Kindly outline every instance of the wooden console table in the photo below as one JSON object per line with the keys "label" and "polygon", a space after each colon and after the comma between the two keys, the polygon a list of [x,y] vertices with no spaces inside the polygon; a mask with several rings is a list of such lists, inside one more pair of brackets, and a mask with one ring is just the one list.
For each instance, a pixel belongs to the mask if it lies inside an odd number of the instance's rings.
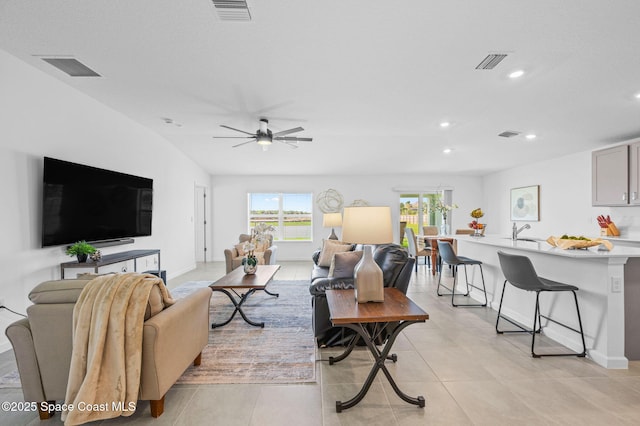
{"label": "wooden console table", "polygon": [[87,262],[81,263],[77,261],[66,262],[60,264],[61,279],[65,279],[65,269],[89,268],[93,268],[95,273],[99,273],[99,268],[104,266],[127,261],[132,259],[134,262],[134,271],[137,271],[137,259],[140,258],[150,256],[157,255],[158,263],[157,265],[158,277],[161,273],[160,249],[150,249],[148,250],[133,250],[107,255],[103,255],[101,259],[97,261],[88,260]]}
{"label": "wooden console table", "polygon": [[[346,402],[336,401],[336,409],[338,413],[359,403],[367,393],[379,370],[383,372],[396,394],[404,401],[425,408],[425,400],[423,396],[411,397],[402,392],[399,388],[385,365],[385,361],[389,359],[396,363],[397,356],[389,353],[399,333],[406,327],[415,323],[423,322],[430,318],[428,314],[396,288],[384,288],[384,302],[356,303],[354,290],[326,290],[326,296],[332,324],[337,327],[345,327],[353,330],[358,334],[351,341],[345,352],[338,356],[329,358],[330,365],[345,359],[353,350],[360,336],[364,341],[375,359],[371,370],[363,386],[356,396]],[[375,340],[388,327],[393,327],[382,351],[376,345]]]}

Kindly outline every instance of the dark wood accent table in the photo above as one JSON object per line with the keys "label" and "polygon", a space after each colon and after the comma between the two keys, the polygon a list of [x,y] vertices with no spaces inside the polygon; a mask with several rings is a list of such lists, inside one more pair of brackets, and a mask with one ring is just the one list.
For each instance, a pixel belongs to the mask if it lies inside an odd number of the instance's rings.
{"label": "dark wood accent table", "polygon": [[439,236],[424,236],[425,245],[431,246],[431,265],[432,265],[431,269],[432,275],[436,275],[436,271],[439,267],[439,261],[438,246],[437,241],[445,241],[450,242],[453,246],[455,238],[451,237]]}
{"label": "dark wood accent table", "polygon": [[[230,322],[238,312],[247,323],[254,326],[264,327],[264,322],[258,323],[247,318],[242,309],[242,306],[249,296],[259,289],[272,296],[279,297],[279,294],[269,292],[266,287],[280,267],[279,265],[259,265],[255,274],[245,274],[243,268],[239,267],[209,286],[214,291],[218,291],[227,295],[236,308],[228,319],[222,323],[212,323],[210,327],[214,328],[224,326]],[[249,289],[246,293],[240,294],[235,290],[240,289]],[[238,299],[234,299],[234,294]]]}
{"label": "dark wood accent table", "polygon": [[[426,402],[423,396],[411,397],[403,393],[396,384],[385,365],[385,360],[390,359],[396,363],[397,355],[388,355],[399,333],[409,325],[420,322],[425,322],[430,316],[398,289],[392,288],[384,288],[384,302],[356,303],[354,290],[327,290],[326,294],[332,325],[352,329],[363,339],[375,359],[374,364],[363,386],[356,396],[346,402],[336,401],[336,410],[339,414],[344,409],[351,408],[360,402],[367,393],[379,370],[382,370],[397,395],[406,402],[424,407]],[[375,343],[376,338],[392,323],[396,323],[382,350],[379,350]],[[357,335],[350,343],[344,353],[336,357],[329,357],[330,365],[345,359],[353,350],[358,340]]]}

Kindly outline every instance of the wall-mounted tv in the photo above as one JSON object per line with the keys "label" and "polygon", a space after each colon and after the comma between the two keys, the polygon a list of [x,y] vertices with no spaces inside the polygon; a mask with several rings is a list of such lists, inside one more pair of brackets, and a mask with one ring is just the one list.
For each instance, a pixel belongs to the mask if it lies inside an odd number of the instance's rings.
{"label": "wall-mounted tv", "polygon": [[151,179],[51,158],[45,156],[43,179],[42,247],[70,244],[82,240],[93,242],[108,241],[140,236],[151,236],[152,224],[153,180]]}

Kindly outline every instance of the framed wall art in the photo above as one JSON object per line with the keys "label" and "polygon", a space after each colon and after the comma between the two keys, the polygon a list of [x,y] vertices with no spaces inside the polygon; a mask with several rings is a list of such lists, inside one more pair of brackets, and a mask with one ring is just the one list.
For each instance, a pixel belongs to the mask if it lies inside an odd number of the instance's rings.
{"label": "framed wall art", "polygon": [[515,188],[510,189],[510,217],[512,221],[539,221],[539,198],[540,186],[538,185]]}

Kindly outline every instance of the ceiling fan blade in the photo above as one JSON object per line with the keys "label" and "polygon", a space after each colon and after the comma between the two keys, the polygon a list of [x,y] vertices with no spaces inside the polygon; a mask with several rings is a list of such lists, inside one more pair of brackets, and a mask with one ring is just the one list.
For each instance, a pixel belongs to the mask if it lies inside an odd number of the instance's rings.
{"label": "ceiling fan blade", "polygon": [[256,142],[256,139],[252,140],[240,143],[240,144],[233,145],[232,148],[238,147],[246,144]]}
{"label": "ceiling fan blade", "polygon": [[297,149],[298,147],[298,145],[296,143],[284,141],[280,141],[283,143],[289,146],[294,149]]}
{"label": "ceiling fan blade", "polygon": [[282,136],[293,133],[302,131],[305,130],[301,127],[298,127],[294,128],[278,132],[274,133],[273,134],[274,138],[276,136]]}
{"label": "ceiling fan blade", "polygon": [[294,137],[274,137],[273,139],[280,141],[291,142],[310,142],[314,139],[310,138]]}
{"label": "ceiling fan blade", "polygon": [[229,129],[243,133],[253,136],[256,134],[248,132],[238,129],[228,126],[224,125],[220,125],[221,127]]}
{"label": "ceiling fan blade", "polygon": [[212,136],[212,138],[222,138],[226,139],[235,138],[240,138],[244,139],[251,138],[255,138],[255,136],[241,136],[243,137],[237,136]]}

